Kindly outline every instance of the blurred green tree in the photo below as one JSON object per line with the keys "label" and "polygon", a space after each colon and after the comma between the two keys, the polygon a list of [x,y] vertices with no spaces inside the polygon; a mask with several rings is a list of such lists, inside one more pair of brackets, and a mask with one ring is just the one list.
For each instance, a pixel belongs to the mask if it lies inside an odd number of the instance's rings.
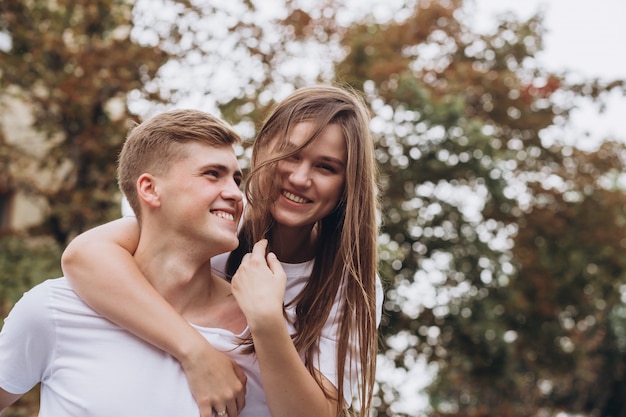
{"label": "blurred green tree", "polygon": [[[504,16],[494,33],[478,34],[469,29],[462,1],[417,1],[406,20],[397,22],[357,24],[343,37],[348,54],[337,66],[338,77],[364,89],[377,115],[373,125],[379,135],[378,154],[383,174],[383,246],[381,272],[391,280],[386,305],[388,314],[381,329],[386,343],[382,358],[400,369],[414,367],[421,357],[436,365],[437,372],[428,390],[431,416],[554,416],[563,411],[588,416],[612,416],[624,414],[624,306],[621,295],[626,283],[626,269],[621,253],[626,246],[623,209],[625,198],[621,173],[626,154],[623,144],[608,142],[595,152],[584,152],[564,145],[570,138],[559,137],[551,146],[542,137],[548,127],[563,126],[578,97],[601,101],[603,92],[624,90],[624,81],[605,83],[595,80],[569,84],[564,74],[552,74],[538,67],[533,57],[542,49],[542,16],[523,21]],[[380,415],[415,415],[415,411],[398,405],[409,402],[399,383],[380,381]]]}
{"label": "blurred green tree", "polygon": [[[346,24],[346,1],[304,3],[289,0],[270,18],[251,1],[217,2],[162,1],[158,7],[171,7],[172,13],[157,16],[152,1],[3,1],[0,5],[0,30],[11,38],[11,47],[1,51],[1,94],[16,95],[33,109],[35,128],[49,139],[50,153],[41,163],[45,169],[63,174],[52,192],[14,174],[32,165],[32,155],[2,136],[0,187],[19,187],[53,200],[49,217],[38,232],[53,236],[60,245],[84,229],[118,215],[113,163],[130,123],[143,107],[187,105],[218,111],[250,139],[268,107],[298,85],[333,79],[363,89],[375,116],[372,124],[382,173],[383,233],[381,237],[381,273],[388,287],[383,325],[377,414],[391,416],[415,416],[412,400],[421,393],[405,391],[409,381],[401,379],[426,361],[437,372],[427,390],[431,416],[555,416],[562,411],[587,416],[624,415],[626,324],[624,260],[619,255],[626,245],[622,167],[625,153],[623,143],[608,142],[588,153],[563,144],[572,142],[559,134],[580,97],[602,103],[605,91],[624,91],[623,80],[570,82],[566,74],[550,73],[539,67],[534,58],[542,48],[543,25],[541,15],[523,21],[504,15],[492,33],[478,34],[470,27],[471,3],[458,0],[437,1],[415,0],[399,5],[396,20],[381,22],[364,13]],[[6,252],[1,270],[15,270],[22,259]],[[0,279],[5,298],[16,292]],[[128,97],[137,108],[129,112]]]}
{"label": "blurred green tree", "polygon": [[[127,95],[133,91],[140,91],[152,100],[160,100],[159,93],[146,87],[169,56],[161,48],[137,42],[131,35],[133,25],[132,4],[124,1],[107,0],[89,1],[30,1],[6,0],[0,4],[0,29],[10,41],[10,46],[0,51],[1,72],[0,92],[5,98],[11,97],[32,115],[32,130],[42,138],[37,144],[45,150],[45,158],[32,152],[33,143],[21,143],[19,135],[23,132],[6,132],[0,143],[3,154],[13,155],[0,170],[3,177],[10,177],[15,187],[45,198],[49,203],[49,211],[37,233],[50,234],[61,245],[85,229],[116,217],[119,210],[119,199],[113,198],[117,193],[114,161],[133,118],[127,107]],[[53,180],[43,184],[39,177],[49,177]]]}

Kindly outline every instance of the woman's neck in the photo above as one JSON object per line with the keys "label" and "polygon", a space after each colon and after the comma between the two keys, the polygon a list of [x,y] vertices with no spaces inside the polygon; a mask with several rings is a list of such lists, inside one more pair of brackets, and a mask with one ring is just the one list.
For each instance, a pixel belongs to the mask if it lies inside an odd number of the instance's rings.
{"label": "woman's neck", "polygon": [[300,263],[312,260],[315,256],[315,245],[317,234],[315,229],[307,228],[303,230],[302,228],[292,228],[276,225],[271,232],[270,245],[269,250],[275,253],[279,260],[286,263]]}

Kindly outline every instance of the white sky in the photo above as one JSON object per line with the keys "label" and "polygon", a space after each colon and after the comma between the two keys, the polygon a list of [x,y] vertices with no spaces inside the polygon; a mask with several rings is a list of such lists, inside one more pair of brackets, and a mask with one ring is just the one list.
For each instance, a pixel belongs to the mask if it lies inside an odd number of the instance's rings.
{"label": "white sky", "polygon": [[483,23],[494,13],[505,11],[514,11],[521,17],[527,17],[539,10],[545,10],[546,16],[545,21],[548,31],[545,44],[546,50],[541,60],[551,69],[574,69],[589,76],[626,77],[626,48],[623,43],[626,39],[626,26],[622,23],[626,15],[626,2],[622,0],[596,0],[592,2],[585,0],[475,0],[479,10],[478,20]]}
{"label": "white sky", "polygon": [[[544,52],[537,57],[540,64],[548,70],[561,71],[567,70],[586,78],[619,79],[626,79],[626,26],[623,21],[626,16],[626,0],[475,0],[479,10],[476,16],[478,26],[488,28],[493,22],[492,16],[496,13],[511,11],[517,13],[521,18],[526,18],[540,10],[545,12],[545,24],[547,31],[544,40]],[[618,94],[612,94],[608,103],[606,114],[599,116],[597,107],[587,106],[572,114],[572,131],[581,134],[585,131],[589,131],[591,137],[597,140],[608,137],[626,141],[626,129],[624,121],[626,114],[626,98]],[[578,143],[582,148],[587,148],[588,143]]]}

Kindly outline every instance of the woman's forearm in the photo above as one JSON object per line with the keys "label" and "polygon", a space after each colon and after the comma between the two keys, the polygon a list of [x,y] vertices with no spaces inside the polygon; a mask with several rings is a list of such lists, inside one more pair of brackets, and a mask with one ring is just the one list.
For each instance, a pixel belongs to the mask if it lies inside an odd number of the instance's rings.
{"label": "woman's forearm", "polygon": [[146,279],[135,262],[132,254],[136,249],[139,238],[139,231],[136,220],[130,216],[92,229],[80,235],[69,244],[62,256],[62,266],[64,274],[78,295],[89,305],[100,314],[152,344],[180,359],[184,359],[188,349],[183,342],[196,337],[197,333],[154,288]]}
{"label": "woman's forearm", "polygon": [[223,353],[217,350],[172,307],[147,280],[135,262],[132,253],[138,248],[139,230],[135,218],[123,218],[96,228],[82,234],[69,244],[62,258],[62,266],[67,279],[81,298],[100,314],[151,344],[169,353],[179,361],[186,375],[193,395],[199,406],[202,417],[211,415],[214,409],[228,409],[238,413],[245,403],[245,376],[234,362]]}
{"label": "woman's forearm", "polygon": [[[294,345],[286,326],[283,314],[283,304],[286,281],[286,277],[281,265],[273,254],[264,255],[268,241],[262,240],[255,245],[251,254],[245,255],[232,281],[233,294],[246,317],[252,336],[268,405],[273,417],[309,416],[314,417],[335,416],[336,402],[327,398],[323,391],[302,361]],[[337,396],[337,389],[328,381],[324,380],[324,385],[332,395]]]}
{"label": "woman's forearm", "polygon": [[[281,417],[296,416],[307,417],[336,416],[336,401],[327,398],[321,388],[305,366],[297,352],[289,334],[285,326],[284,319],[281,315],[273,324],[270,320],[265,320],[264,326],[251,329],[268,405],[273,417]],[[325,388],[330,391],[331,395],[337,397],[337,389],[327,380],[323,379]]]}
{"label": "woman's forearm", "polygon": [[[88,259],[91,266],[81,265],[80,256],[64,258],[63,269],[66,277],[79,296],[96,311],[113,322],[157,347],[171,354],[182,361],[189,349],[183,341],[202,337],[173,308],[155,289],[145,278],[128,252],[118,246],[104,243],[92,243],[82,246],[82,251],[93,251],[104,255]],[[106,261],[106,259],[115,259],[115,261]]]}

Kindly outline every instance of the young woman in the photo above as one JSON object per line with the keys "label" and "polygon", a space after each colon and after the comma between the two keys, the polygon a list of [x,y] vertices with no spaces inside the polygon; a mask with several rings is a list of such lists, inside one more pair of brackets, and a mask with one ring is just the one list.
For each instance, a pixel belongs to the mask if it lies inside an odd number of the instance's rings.
{"label": "young woman", "polygon": [[[267,401],[273,416],[338,416],[346,411],[357,389],[361,408],[366,415],[371,403],[377,348],[377,324],[381,314],[382,290],[377,275],[377,203],[376,170],[367,107],[355,92],[332,86],[313,86],[299,89],[277,105],[263,125],[254,144],[249,178],[246,184],[247,206],[240,233],[240,247],[229,255],[212,259],[214,273],[232,281],[232,291],[247,319],[253,349],[257,357]],[[139,230],[133,218],[127,217],[84,233],[68,246],[62,260],[64,272],[81,297],[100,313],[177,358],[185,371],[196,400],[208,410],[227,410],[229,416],[234,417],[242,406],[231,388],[220,391],[219,386],[236,386],[231,364],[219,356],[146,282],[130,255],[135,250]],[[286,274],[286,284],[265,257],[266,248],[278,257]],[[215,382],[207,388],[205,380]]]}

